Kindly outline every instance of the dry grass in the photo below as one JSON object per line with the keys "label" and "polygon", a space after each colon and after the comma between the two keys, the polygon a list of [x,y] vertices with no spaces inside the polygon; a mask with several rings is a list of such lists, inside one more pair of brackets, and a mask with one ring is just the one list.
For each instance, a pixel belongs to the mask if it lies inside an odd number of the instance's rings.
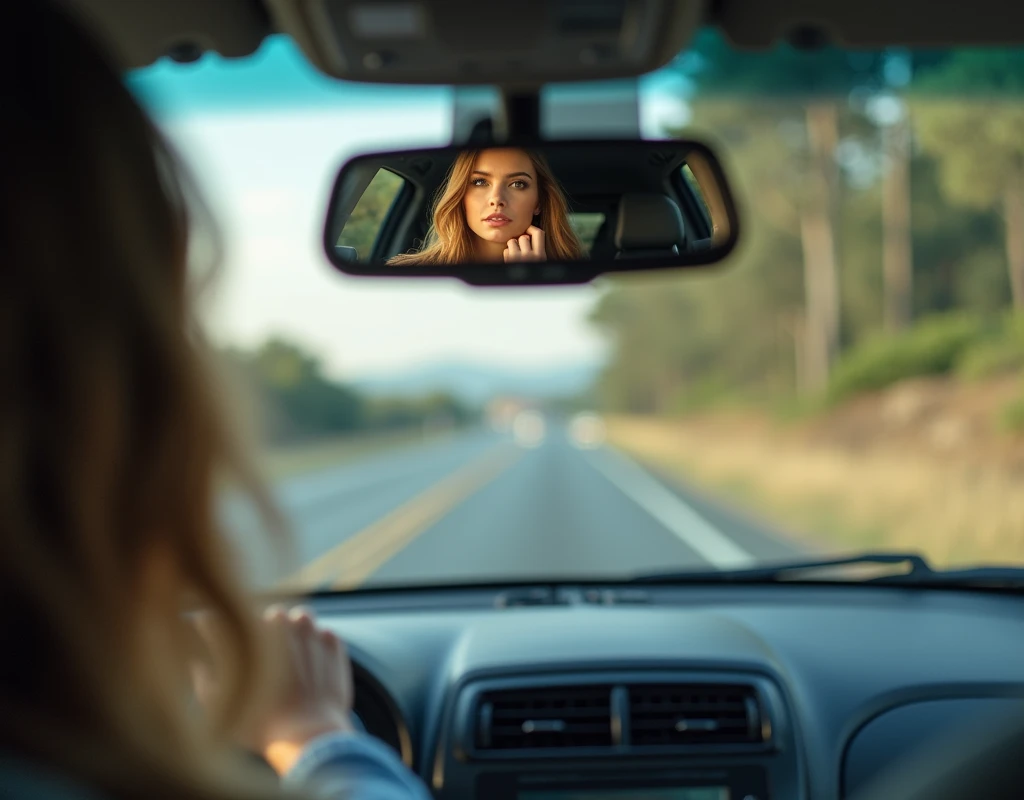
{"label": "dry grass", "polygon": [[1024,470],[1008,461],[971,459],[883,441],[855,447],[824,441],[798,428],[784,428],[753,418],[715,416],[681,421],[629,417],[609,420],[610,440],[627,451],[725,495],[800,536],[808,536],[828,549],[873,548],[919,551],[940,567],[982,563],[1024,562]]}

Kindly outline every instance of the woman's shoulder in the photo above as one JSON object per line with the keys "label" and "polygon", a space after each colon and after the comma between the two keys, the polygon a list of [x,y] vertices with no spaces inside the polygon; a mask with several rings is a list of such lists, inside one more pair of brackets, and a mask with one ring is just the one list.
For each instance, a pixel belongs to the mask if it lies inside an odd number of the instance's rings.
{"label": "woman's shoulder", "polygon": [[101,800],[101,796],[91,790],[39,765],[18,759],[0,756],[0,796],[5,800],[66,800]]}

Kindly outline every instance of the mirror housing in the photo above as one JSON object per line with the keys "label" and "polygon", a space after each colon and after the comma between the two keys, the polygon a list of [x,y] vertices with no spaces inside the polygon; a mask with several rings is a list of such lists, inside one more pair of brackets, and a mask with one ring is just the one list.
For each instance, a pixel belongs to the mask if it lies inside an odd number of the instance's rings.
{"label": "mirror housing", "polygon": [[[519,146],[451,147],[366,154],[353,158],[342,167],[333,187],[324,230],[324,251],[333,266],[346,274],[368,277],[454,277],[473,285],[547,285],[586,283],[605,273],[696,267],[720,262],[735,248],[740,228],[733,196],[720,163],[709,147],[691,139],[665,140],[560,140]],[[467,241],[461,252],[480,252],[476,235],[495,242],[545,228],[545,258],[501,254],[502,243],[493,257],[454,258],[446,247],[444,257],[412,258],[441,235],[432,232],[433,212],[449,181],[466,180],[462,198],[470,191],[469,171],[497,150],[520,160],[527,183],[535,180],[539,197],[550,183],[560,193],[569,212],[567,221],[582,248],[560,248],[580,256],[556,257],[559,247],[551,238],[566,227],[553,217],[494,221],[500,229],[493,234],[464,209],[464,202],[449,203],[449,212]],[[519,188],[519,181],[509,181],[508,196]]]}

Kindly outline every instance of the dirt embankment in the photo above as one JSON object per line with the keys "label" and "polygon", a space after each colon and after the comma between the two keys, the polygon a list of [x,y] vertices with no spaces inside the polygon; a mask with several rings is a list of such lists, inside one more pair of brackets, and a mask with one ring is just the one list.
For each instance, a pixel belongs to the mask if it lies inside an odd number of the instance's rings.
{"label": "dirt embankment", "polygon": [[638,457],[674,471],[769,518],[801,538],[809,538],[830,549],[908,549],[920,551],[940,566],[1016,561],[1024,563],[1024,436],[1012,436],[999,428],[999,412],[1020,390],[1019,380],[966,384],[933,379],[908,381],[876,394],[862,396],[827,414],[788,425],[754,413],[713,413],[672,420],[621,416],[608,420],[611,441]]}

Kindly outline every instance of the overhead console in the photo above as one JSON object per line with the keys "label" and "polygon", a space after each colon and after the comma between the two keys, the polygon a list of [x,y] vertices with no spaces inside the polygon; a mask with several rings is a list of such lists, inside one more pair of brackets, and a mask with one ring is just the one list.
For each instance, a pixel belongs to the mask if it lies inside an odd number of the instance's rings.
{"label": "overhead console", "polygon": [[796,741],[781,694],[771,677],[751,672],[655,669],[607,672],[600,670],[568,673],[466,677],[451,693],[438,743],[433,773],[433,787],[440,797],[473,797],[500,800],[625,800],[763,800],[770,797],[801,798]]}
{"label": "overhead console", "polygon": [[522,24],[510,24],[509,8],[485,6],[471,0],[422,1],[418,0],[264,0],[278,27],[293,36],[309,60],[329,76],[358,81],[424,84],[495,84],[505,86],[537,86],[545,82],[618,78],[643,74],[668,63],[692,36],[704,14],[702,0],[604,0],[582,3],[577,0],[519,0],[513,13]]}

